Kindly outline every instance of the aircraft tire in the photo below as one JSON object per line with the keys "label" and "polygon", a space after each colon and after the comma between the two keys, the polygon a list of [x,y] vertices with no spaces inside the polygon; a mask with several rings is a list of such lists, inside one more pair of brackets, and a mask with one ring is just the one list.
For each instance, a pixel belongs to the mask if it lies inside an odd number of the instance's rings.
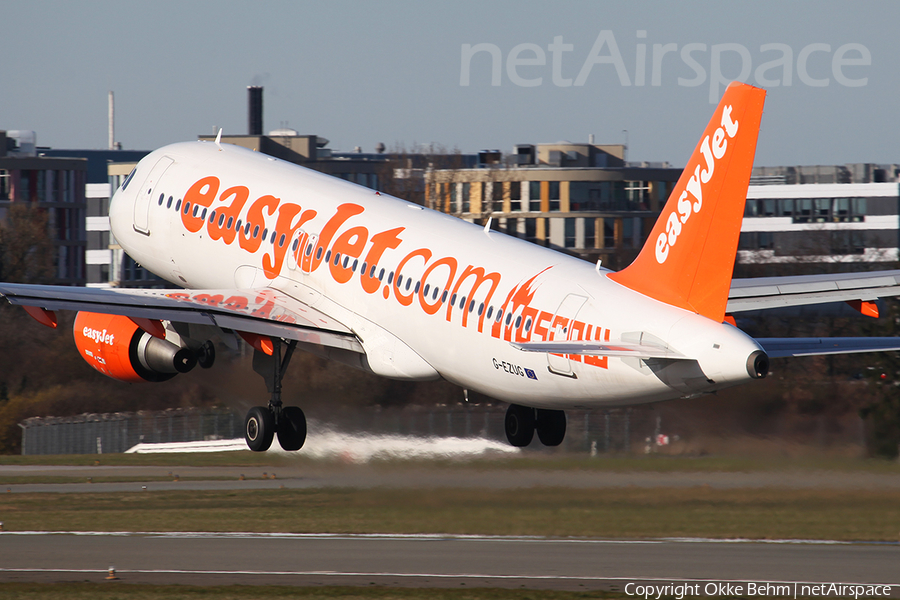
{"label": "aircraft tire", "polygon": [[275,432],[275,424],[274,417],[271,411],[266,408],[257,406],[250,409],[245,420],[245,439],[249,448],[253,451],[258,452],[264,452],[270,448]]}
{"label": "aircraft tire", "polygon": [[305,441],[307,433],[307,425],[304,413],[299,407],[288,406],[282,409],[281,417],[277,427],[277,435],[279,443],[285,451],[295,451],[301,449]]}
{"label": "aircraft tire", "polygon": [[198,349],[196,353],[199,366],[204,369],[209,369],[214,365],[216,356],[214,344],[210,341],[207,341]]}
{"label": "aircraft tire", "polygon": [[524,447],[529,445],[533,438],[535,430],[535,412],[533,408],[523,406],[514,404],[509,405],[505,418],[505,429],[508,441],[512,446],[519,447]]}
{"label": "aircraft tire", "polygon": [[567,425],[565,411],[559,410],[537,409],[535,426],[539,439],[544,446],[553,447],[560,445],[564,439]]}

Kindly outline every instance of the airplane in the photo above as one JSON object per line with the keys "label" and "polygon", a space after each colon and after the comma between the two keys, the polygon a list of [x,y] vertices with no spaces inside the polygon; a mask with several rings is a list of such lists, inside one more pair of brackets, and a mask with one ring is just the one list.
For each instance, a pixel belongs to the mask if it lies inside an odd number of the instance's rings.
{"label": "airplane", "polygon": [[116,240],[134,260],[179,288],[171,289],[102,289],[2,283],[0,293],[46,326],[57,326],[56,310],[75,310],[74,341],[83,358],[101,373],[122,381],[162,381],[215,361],[214,337],[227,341],[241,338],[253,347],[253,369],[263,377],[269,394],[269,404],[249,409],[243,434],[251,451],[267,451],[276,436],[284,450],[300,450],[308,430],[301,408],[282,405],[281,382],[295,349],[306,350],[385,377],[408,380],[442,379],[509,403],[504,426],[512,446],[528,446],[535,434],[546,447],[562,443],[566,429],[565,409],[623,406],[706,394],[767,376],[771,357],[900,350],[897,338],[753,339],[735,326],[734,313],[784,306],[844,301],[866,314],[877,315],[874,299],[900,294],[900,271],[732,281],[733,268],[766,91],[735,81],[726,90],[637,259],[618,273],[484,227],[247,149],[216,142],[180,142],[156,150],[141,160],[115,193],[110,203],[110,226]]}

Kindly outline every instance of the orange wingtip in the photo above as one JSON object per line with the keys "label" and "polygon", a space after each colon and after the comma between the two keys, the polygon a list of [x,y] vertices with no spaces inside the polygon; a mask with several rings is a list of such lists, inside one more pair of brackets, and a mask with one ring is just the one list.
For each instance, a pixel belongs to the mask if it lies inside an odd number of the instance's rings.
{"label": "orange wingtip", "polygon": [[255,349],[260,351],[269,356],[273,355],[274,351],[274,345],[271,338],[253,333],[238,331],[239,335],[249,344]]}
{"label": "orange wingtip", "polygon": [[766,92],[759,88],[735,82],[729,85],[639,255],[629,267],[608,277],[631,289],[665,303],[692,311],[719,322],[724,320],[727,301]]}

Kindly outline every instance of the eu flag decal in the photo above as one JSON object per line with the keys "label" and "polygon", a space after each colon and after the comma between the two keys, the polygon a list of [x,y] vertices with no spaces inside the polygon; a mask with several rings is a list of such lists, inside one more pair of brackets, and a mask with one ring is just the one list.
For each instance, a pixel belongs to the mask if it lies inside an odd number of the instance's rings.
{"label": "eu flag decal", "polygon": [[526,376],[530,379],[537,380],[536,374],[533,370],[529,369],[525,368],[527,369],[524,369]]}

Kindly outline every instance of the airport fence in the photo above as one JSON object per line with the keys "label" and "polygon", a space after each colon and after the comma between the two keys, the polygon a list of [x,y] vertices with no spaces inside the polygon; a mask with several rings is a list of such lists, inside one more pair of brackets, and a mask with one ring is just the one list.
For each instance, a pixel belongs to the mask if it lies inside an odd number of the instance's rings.
{"label": "airport fence", "polygon": [[139,443],[185,442],[220,439],[233,439],[242,435],[243,417],[231,411],[225,410],[169,409],[171,410],[95,414],[89,413],[68,417],[32,417],[19,424],[22,429],[22,455],[61,454],[89,454],[122,453]]}
{"label": "airport fence", "polygon": [[[26,455],[61,454],[96,454],[124,452],[139,443],[189,442],[240,438],[243,434],[244,414],[225,409],[169,409],[171,410],[78,415],[69,417],[33,417],[22,422],[22,453]],[[462,404],[451,406],[409,406],[401,408],[368,407],[333,411],[325,415],[308,414],[311,429],[326,428],[358,435],[397,435],[427,438],[444,437],[469,438],[479,437],[505,442],[504,419],[507,405]],[[626,453],[631,450],[635,427],[641,431],[653,426],[640,415],[626,409],[603,411],[567,411],[568,421],[566,439],[556,451],[597,454],[609,452]],[[531,448],[542,449],[536,435]]]}

